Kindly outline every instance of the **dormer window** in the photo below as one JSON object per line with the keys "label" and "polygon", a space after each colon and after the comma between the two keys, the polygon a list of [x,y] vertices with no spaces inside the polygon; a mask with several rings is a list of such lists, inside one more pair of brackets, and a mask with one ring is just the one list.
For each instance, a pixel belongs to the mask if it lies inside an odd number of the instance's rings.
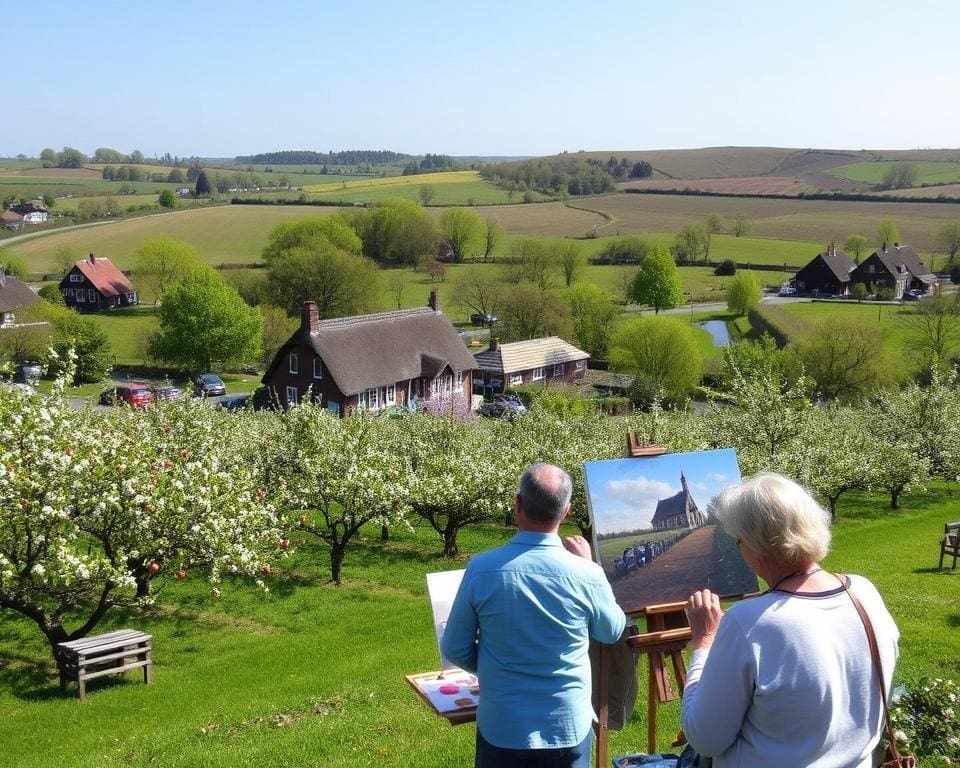
{"label": "dormer window", "polygon": [[298,374],[299,370],[299,364],[298,357],[297,353],[289,353],[288,370],[289,374]]}
{"label": "dormer window", "polygon": [[84,277],[81,273],[73,272],[70,276],[70,282],[76,282],[81,283],[84,281]]}

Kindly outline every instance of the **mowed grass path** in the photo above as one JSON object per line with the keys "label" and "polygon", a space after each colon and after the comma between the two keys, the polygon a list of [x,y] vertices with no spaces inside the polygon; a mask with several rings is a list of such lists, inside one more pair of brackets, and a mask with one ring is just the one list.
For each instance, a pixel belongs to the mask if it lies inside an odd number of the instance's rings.
{"label": "mowed grass path", "polygon": [[[428,711],[402,679],[404,674],[435,669],[439,663],[424,579],[427,572],[463,567],[465,561],[438,558],[439,538],[420,527],[413,533],[397,531],[389,544],[377,542],[377,530],[365,530],[365,539],[347,553],[342,588],[327,584],[327,552],[312,543],[302,546],[289,560],[276,564],[266,596],[249,584],[227,583],[218,602],[200,574],[192,571],[185,582],[160,578],[157,607],[144,614],[113,612],[98,630],[132,626],[154,635],[155,682],[145,687],[133,673],[124,680],[95,682],[85,703],[60,694],[47,648],[34,625],[6,613],[0,626],[0,765],[46,768],[99,768],[104,765],[227,768],[260,768],[269,764],[294,768],[453,768],[472,765],[475,725],[452,727]],[[841,498],[833,548],[824,565],[833,571],[863,573],[877,584],[902,632],[897,680],[912,682],[929,673],[960,679],[960,615],[955,598],[960,572],[936,572],[935,546],[944,520],[955,518],[960,496],[958,484],[936,484],[930,491],[905,494],[901,511],[890,512],[884,494],[850,494]],[[611,755],[641,750],[646,741],[645,677],[642,673],[636,713],[623,731],[610,734]],[[461,549],[471,554],[506,541],[512,532],[497,525],[469,528],[461,536]],[[678,703],[659,708],[659,746],[665,749],[678,729]]]}

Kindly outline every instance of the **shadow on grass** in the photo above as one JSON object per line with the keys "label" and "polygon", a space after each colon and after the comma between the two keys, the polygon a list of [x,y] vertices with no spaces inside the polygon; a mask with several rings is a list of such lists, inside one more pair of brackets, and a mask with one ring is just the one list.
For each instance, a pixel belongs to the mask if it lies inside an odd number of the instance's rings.
{"label": "shadow on grass", "polygon": [[936,506],[946,504],[957,496],[953,489],[935,485],[924,489],[920,489],[903,494],[899,499],[900,509],[891,509],[889,495],[881,492],[850,492],[842,496],[838,503],[838,518],[857,520],[879,520],[902,516],[920,511],[924,511]]}
{"label": "shadow on grass", "polygon": [[916,574],[937,574],[947,576],[957,573],[957,571],[953,571],[947,567],[942,569],[935,566],[916,568],[911,571]]}

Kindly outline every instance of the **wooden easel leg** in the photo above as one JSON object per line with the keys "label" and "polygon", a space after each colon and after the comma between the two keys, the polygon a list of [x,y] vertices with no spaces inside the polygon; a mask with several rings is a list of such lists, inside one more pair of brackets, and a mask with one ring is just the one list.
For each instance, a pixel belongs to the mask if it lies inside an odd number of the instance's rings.
{"label": "wooden easel leg", "polygon": [[609,710],[609,654],[607,645],[600,645],[598,681],[599,691],[598,695],[599,706],[595,752],[596,756],[596,768],[605,768],[608,764],[608,732]]}
{"label": "wooden easel leg", "polygon": [[659,676],[657,670],[658,661],[662,670],[662,659],[657,652],[648,655],[649,663],[648,696],[648,709],[647,713],[648,733],[647,751],[651,754],[656,753],[657,719],[657,710],[659,702]]}

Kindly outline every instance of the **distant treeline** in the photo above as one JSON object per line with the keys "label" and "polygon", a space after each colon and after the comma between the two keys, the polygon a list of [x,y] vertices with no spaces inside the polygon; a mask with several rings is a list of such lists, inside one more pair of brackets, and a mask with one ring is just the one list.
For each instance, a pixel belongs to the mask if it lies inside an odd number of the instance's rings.
{"label": "distant treeline", "polygon": [[580,158],[570,157],[547,158],[517,162],[510,162],[482,165],[479,170],[482,177],[488,181],[508,190],[523,192],[531,190],[550,195],[568,194],[573,196],[595,194],[614,191],[614,177],[602,167],[598,167]]}
{"label": "distant treeline", "polygon": [[412,160],[405,165],[402,174],[403,176],[425,173],[453,170],[457,168],[454,158],[448,155],[436,154],[427,153],[420,161]]}
{"label": "distant treeline", "polygon": [[250,156],[236,156],[236,162],[243,164],[306,165],[354,165],[365,164],[376,165],[399,164],[408,160],[411,155],[384,150],[349,150],[345,151],[323,153],[312,151],[282,151],[258,154]]}
{"label": "distant treeline", "polygon": [[587,162],[594,166],[605,170],[612,175],[615,180],[619,181],[628,178],[647,178],[651,176],[653,172],[653,168],[651,164],[645,161],[639,161],[635,163],[631,163],[626,157],[622,157],[619,161],[614,156],[610,156],[607,161],[596,159],[588,159]]}
{"label": "distant treeline", "polygon": [[687,196],[725,197],[734,198],[806,200],[825,200],[882,203],[937,203],[956,204],[960,201],[957,197],[935,196],[918,196],[884,195],[836,191],[802,192],[795,194],[785,194],[737,193],[687,188],[677,189],[627,188],[624,192],[630,194],[641,194]]}

